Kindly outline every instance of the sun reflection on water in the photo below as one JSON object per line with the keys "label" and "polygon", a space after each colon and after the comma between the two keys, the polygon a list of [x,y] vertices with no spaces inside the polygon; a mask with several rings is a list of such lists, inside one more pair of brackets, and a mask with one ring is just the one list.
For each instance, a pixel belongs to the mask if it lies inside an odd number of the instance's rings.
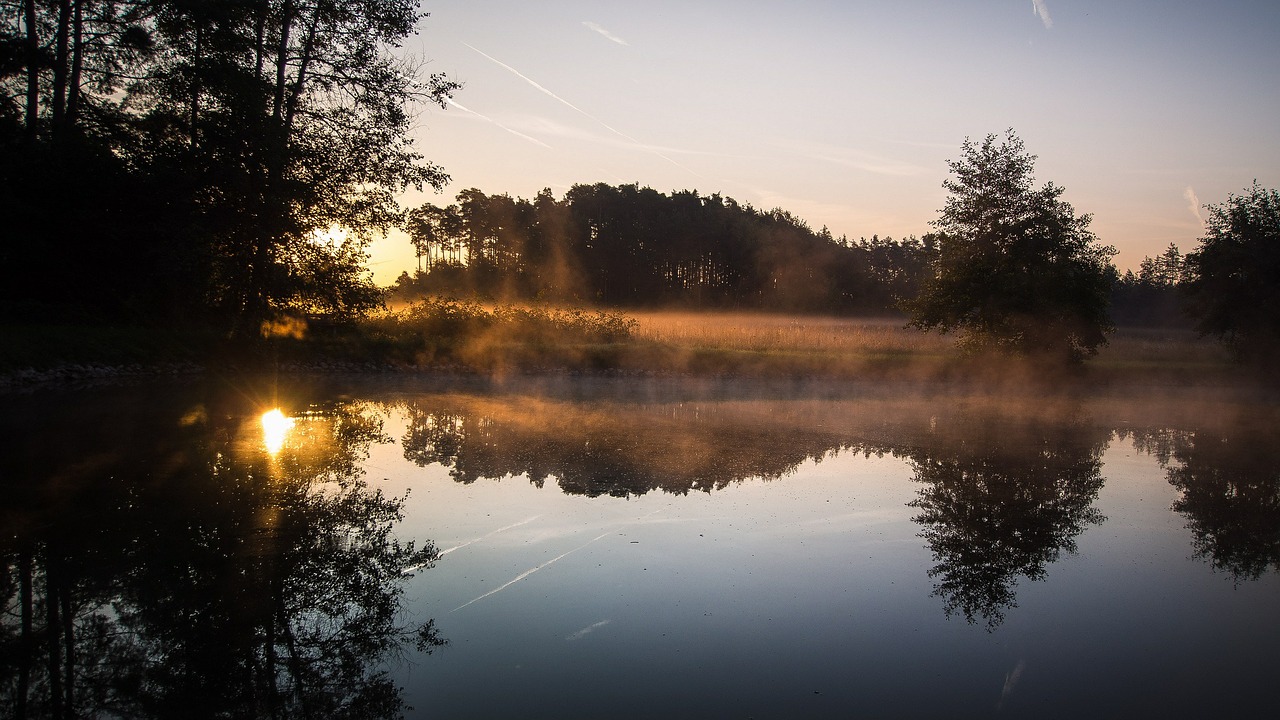
{"label": "sun reflection on water", "polygon": [[266,412],[261,417],[264,444],[268,453],[273,456],[277,455],[283,447],[289,432],[295,426],[295,420],[284,415],[281,409],[277,408]]}

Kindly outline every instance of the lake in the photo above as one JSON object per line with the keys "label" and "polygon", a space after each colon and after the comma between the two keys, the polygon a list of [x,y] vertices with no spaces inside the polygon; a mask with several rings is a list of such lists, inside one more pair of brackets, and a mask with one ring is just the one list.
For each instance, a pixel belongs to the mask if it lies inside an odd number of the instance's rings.
{"label": "lake", "polygon": [[622,717],[1272,717],[1280,658],[1280,404],[1268,393],[1208,388],[999,393],[934,386],[589,378],[405,378],[232,379],[9,393],[3,396],[3,549],[0,704],[8,716],[201,717],[617,718]]}

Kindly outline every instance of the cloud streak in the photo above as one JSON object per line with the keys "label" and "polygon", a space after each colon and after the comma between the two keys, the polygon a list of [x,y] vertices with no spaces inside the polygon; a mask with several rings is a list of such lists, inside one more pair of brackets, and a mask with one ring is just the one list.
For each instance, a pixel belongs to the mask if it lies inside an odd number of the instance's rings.
{"label": "cloud streak", "polygon": [[595,116],[556,94],[536,81],[520,72],[511,66],[467,43],[462,44],[477,53],[494,63],[504,68],[544,94],[598,124],[615,135],[633,144],[636,148],[660,158],[677,167],[701,179],[707,179],[668,156],[653,149],[633,137],[614,128]]}
{"label": "cloud streak", "polygon": [[451,106],[477,117],[496,126],[505,131],[532,143],[548,149],[553,149],[553,147],[542,141],[513,129],[487,116],[467,108],[458,103],[451,98],[446,98],[446,102]]}
{"label": "cloud streak", "polygon": [[1201,204],[1195,191],[1192,186],[1188,186],[1184,189],[1183,196],[1188,202],[1188,208],[1195,217],[1198,222],[1203,226],[1204,220],[1200,210]]}
{"label": "cloud streak", "polygon": [[1032,0],[1033,10],[1034,14],[1039,17],[1046,29],[1051,29],[1053,26],[1053,22],[1050,16],[1045,0]]}
{"label": "cloud streak", "polygon": [[586,27],[607,39],[619,45],[627,46],[630,44],[620,37],[610,32],[596,23],[591,21],[585,21],[581,23]]}

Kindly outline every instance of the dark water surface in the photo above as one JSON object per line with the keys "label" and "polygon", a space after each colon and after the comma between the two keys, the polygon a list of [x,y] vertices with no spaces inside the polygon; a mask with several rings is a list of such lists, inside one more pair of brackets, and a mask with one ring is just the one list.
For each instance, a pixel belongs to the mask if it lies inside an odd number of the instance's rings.
{"label": "dark water surface", "polygon": [[586,379],[493,384],[473,379],[241,382],[49,391],[1,396],[0,525],[0,715],[20,717],[726,717],[1274,717],[1280,658],[1280,407],[1270,396],[1168,388],[1061,398],[859,386]]}

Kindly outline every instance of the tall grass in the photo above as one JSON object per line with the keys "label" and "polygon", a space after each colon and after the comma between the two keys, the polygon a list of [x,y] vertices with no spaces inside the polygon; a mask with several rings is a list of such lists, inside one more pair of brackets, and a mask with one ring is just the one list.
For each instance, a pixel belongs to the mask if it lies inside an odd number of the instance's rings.
{"label": "tall grass", "polygon": [[372,339],[381,339],[395,358],[415,365],[458,364],[480,370],[511,369],[534,369],[546,366],[581,366],[596,367],[608,364],[617,347],[631,339],[636,322],[619,313],[521,305],[483,306],[477,303],[443,298],[430,298],[372,318],[365,323],[364,330]]}
{"label": "tall grass", "polygon": [[631,314],[636,321],[635,338],[690,349],[711,349],[749,353],[791,353],[836,354],[862,357],[948,354],[951,350],[951,342],[945,338],[904,328],[903,321],[895,319],[816,317],[741,313],[640,312]]}

